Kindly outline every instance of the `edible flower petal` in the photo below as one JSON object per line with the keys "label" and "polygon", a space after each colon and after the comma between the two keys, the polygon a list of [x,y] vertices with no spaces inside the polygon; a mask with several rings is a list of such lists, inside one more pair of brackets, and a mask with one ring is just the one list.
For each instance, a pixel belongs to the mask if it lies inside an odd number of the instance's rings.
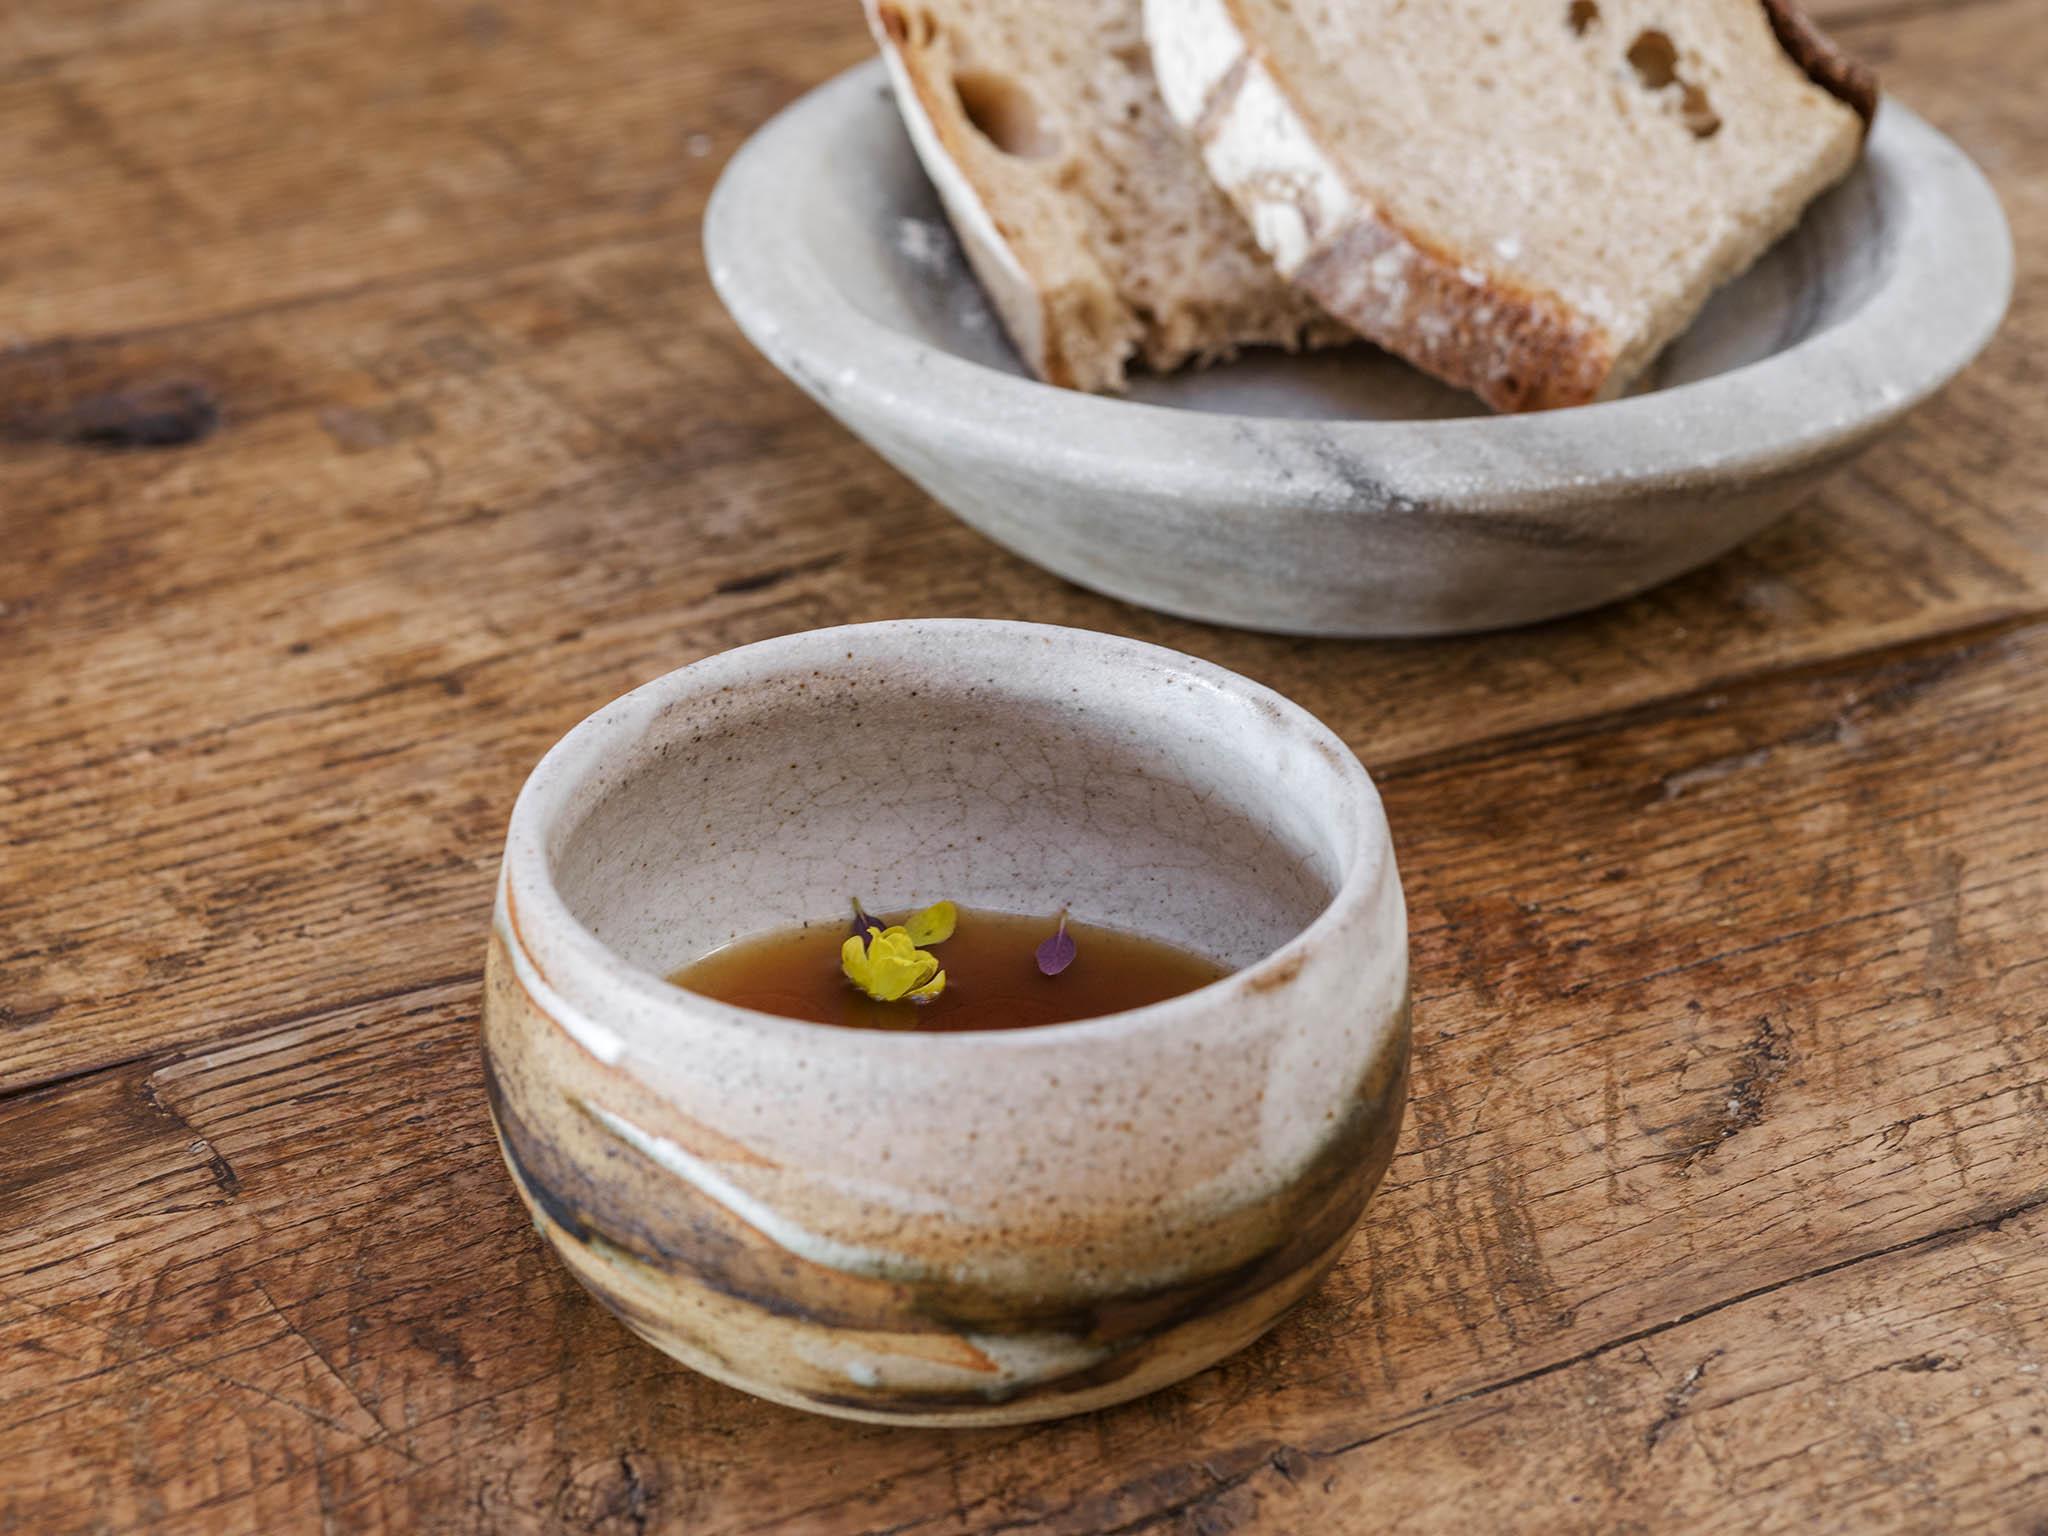
{"label": "edible flower petal", "polygon": [[1067,914],[1064,910],[1060,913],[1056,931],[1037,947],[1035,957],[1038,968],[1046,976],[1056,976],[1072,964],[1078,953],[1077,945],[1067,927]]}
{"label": "edible flower petal", "polygon": [[945,983],[936,958],[918,946],[905,926],[897,925],[882,929],[870,927],[865,936],[848,936],[841,948],[842,968],[849,980],[876,1001],[893,1002],[910,996],[922,1002],[937,995]]}
{"label": "edible flower petal", "polygon": [[918,947],[941,943],[951,937],[957,925],[957,909],[954,903],[942,900],[907,917],[904,926],[913,941]]}

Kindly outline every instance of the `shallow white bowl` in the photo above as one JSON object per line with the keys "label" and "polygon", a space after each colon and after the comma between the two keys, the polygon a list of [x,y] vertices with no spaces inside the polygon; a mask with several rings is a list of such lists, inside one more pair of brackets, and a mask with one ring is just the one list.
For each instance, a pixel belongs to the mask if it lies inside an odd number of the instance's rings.
{"label": "shallow white bowl", "polygon": [[1138,380],[1128,400],[1081,395],[1026,378],[964,263],[889,100],[880,64],[862,65],[812,92],[761,129],[726,168],[707,213],[705,241],[713,282],[742,329],[773,363],[896,466],[973,526],[1033,561],[1091,588],[1188,618],[1324,636],[1458,633],[1539,620],[1629,595],[1711,560],[1778,517],[1829,471],[1964,367],[1994,332],[2011,292],[2012,253],[2005,221],[1988,183],[1953,143],[1897,102],[1883,103],[1862,165],[1664,354],[1640,392],[1613,404],[1503,418],[1367,346],[1314,357],[1254,356],[1222,368]]}

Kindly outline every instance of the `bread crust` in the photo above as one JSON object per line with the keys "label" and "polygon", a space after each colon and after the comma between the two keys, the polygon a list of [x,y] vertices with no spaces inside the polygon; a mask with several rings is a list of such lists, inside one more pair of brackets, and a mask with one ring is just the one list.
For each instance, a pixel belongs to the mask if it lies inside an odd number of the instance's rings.
{"label": "bread crust", "polygon": [[1782,48],[1812,81],[1851,107],[1862,120],[1866,138],[1880,97],[1877,79],[1873,71],[1844,53],[1810,18],[1788,0],[1761,0],[1774,34]]}
{"label": "bread crust", "polygon": [[967,131],[947,82],[935,81],[910,43],[911,20],[893,0],[863,0],[863,11],[886,68],[912,145],[940,198],[971,267],[991,301],[1022,361],[1042,380],[1066,387],[1088,387],[1049,341],[1055,329],[1049,319],[1046,293],[1003,234],[965,168],[964,135]]}
{"label": "bread crust", "polygon": [[[942,31],[928,0],[862,0],[871,30],[888,68],[908,134],[955,227],[967,256],[1028,368],[1046,382],[1084,390],[1121,392],[1137,364],[1159,372],[1228,358],[1246,346],[1271,345],[1292,350],[1354,341],[1355,333],[1315,308],[1301,291],[1273,272],[1163,110],[1153,103],[1143,130],[1168,154],[1149,170],[1162,171],[1201,203],[1184,242],[1183,260],[1198,259],[1198,242],[1224,236],[1241,249],[1229,252],[1231,282],[1190,282],[1158,292],[1116,265],[1124,250],[1108,255],[1078,237],[1052,243],[1035,221],[1006,222],[1020,217],[1010,183],[992,179],[991,160],[1005,155],[974,122],[958,87],[968,29],[957,14]],[[1078,162],[1086,153],[1086,116],[1066,126],[1083,144],[1040,166],[1047,200],[1082,223],[1115,215],[1100,204]],[[1156,91],[1135,25],[1140,0],[1113,0],[1128,11],[1114,18],[1120,44],[1139,44],[1133,69]],[[1155,217],[1148,229],[1170,232],[1176,227]]]}
{"label": "bread crust", "polygon": [[[1238,0],[1147,0],[1147,23],[1157,61],[1160,33],[1184,27],[1196,39],[1226,27],[1235,40],[1236,60],[1195,98],[1167,90],[1169,107],[1193,133],[1209,167],[1249,220],[1278,269],[1329,312],[1441,380],[1477,394],[1497,411],[1519,411],[1583,403],[1597,397],[1616,360],[1605,329],[1553,297],[1474,268],[1379,207],[1322,150],[1296,104],[1300,98],[1255,44]],[[1288,168],[1229,172],[1239,159],[1262,158],[1244,145],[1283,139],[1275,160]]]}
{"label": "bread crust", "polygon": [[[1195,137],[1212,174],[1247,216],[1276,267],[1331,313],[1425,371],[1506,412],[1582,405],[1616,395],[1647,356],[1640,340],[1625,351],[1607,329],[1556,295],[1483,271],[1389,213],[1330,156],[1299,105],[1304,99],[1259,44],[1241,0],[1146,0],[1147,31],[1170,110]],[[1781,7],[1819,43],[1802,67],[1847,80],[1844,69],[1823,59],[1826,40],[1779,0],[1759,0],[1774,13]]]}
{"label": "bread crust", "polygon": [[[1293,279],[1329,310],[1347,318],[1368,336],[1432,375],[1477,394],[1496,411],[1511,412],[1581,404],[1597,397],[1613,370],[1614,354],[1605,332],[1546,294],[1483,275],[1477,279],[1450,254],[1380,211],[1354,218],[1295,269]],[[1391,303],[1379,295],[1372,274],[1391,255],[1405,264],[1402,298]]]}

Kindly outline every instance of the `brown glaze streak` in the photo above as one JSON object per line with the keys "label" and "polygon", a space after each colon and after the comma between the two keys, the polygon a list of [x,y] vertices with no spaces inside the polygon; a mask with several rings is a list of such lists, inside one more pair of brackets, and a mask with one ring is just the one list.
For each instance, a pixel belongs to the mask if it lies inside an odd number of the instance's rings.
{"label": "brown glaze streak", "polygon": [[[897,1387],[888,1394],[833,1393],[812,1395],[817,1404],[911,1418],[939,1410],[1028,1400],[1041,1401],[1088,1393],[1139,1372],[1161,1351],[1172,1348],[1177,1331],[1222,1314],[1300,1277],[1304,1294],[1335,1264],[1392,1157],[1406,1096],[1407,1054],[1405,1042],[1396,1060],[1379,1064],[1373,1075],[1378,1088],[1362,1090],[1348,1124],[1336,1134],[1297,1184],[1275,1199],[1298,1224],[1287,1239],[1265,1253],[1221,1273],[1165,1287],[1090,1301],[1078,1309],[1087,1326],[1071,1331],[1075,1340],[1111,1351],[1103,1361],[1065,1375],[996,1390],[908,1393]],[[1010,1331],[976,1324],[978,1332]]]}
{"label": "brown glaze streak", "polygon": [[[884,1314],[795,1302],[774,1282],[787,1286],[794,1269],[809,1263],[789,1254],[783,1273],[733,1260],[743,1241],[714,1221],[671,1220],[672,1212],[610,1197],[606,1187],[540,1137],[514,1108],[486,1050],[484,1072],[489,1105],[502,1152],[523,1198],[568,1240],[614,1259],[628,1259],[673,1280],[691,1281],[767,1314],[832,1328],[877,1329]],[[590,1286],[607,1307],[653,1338],[673,1328],[673,1323],[644,1316],[614,1293]],[[921,1331],[892,1326],[890,1331]]]}
{"label": "brown glaze streak", "polygon": [[567,1155],[522,1114],[488,1048],[483,1054],[486,1089],[505,1158],[528,1200],[574,1242],[632,1260],[672,1280],[685,1279],[776,1316],[801,1319],[828,1328],[903,1331],[903,1289],[895,1282],[846,1274],[795,1256],[771,1243],[712,1202],[663,1173],[662,1201],[636,1199],[646,1182],[611,1178]]}
{"label": "brown glaze streak", "polygon": [[[511,942],[525,958],[528,965],[545,986],[553,986],[540,966],[521,928],[516,902],[509,882],[501,882],[502,902],[506,929]],[[501,953],[501,942],[494,932],[490,941],[494,958],[502,961],[504,974],[517,983],[517,973]],[[529,1007],[537,1014],[545,1013],[521,981],[519,988]]]}
{"label": "brown glaze streak", "polygon": [[[667,1197],[659,1206],[618,1198],[613,1186],[565,1156],[517,1112],[487,1051],[483,1062],[486,1089],[508,1162],[537,1207],[577,1242],[596,1242],[670,1275],[690,1278],[736,1300],[828,1327],[885,1332],[968,1331],[1001,1336],[1058,1332],[1095,1346],[1112,1346],[1148,1337],[1260,1291],[1318,1253],[1354,1225],[1371,1187],[1356,1176],[1365,1167],[1375,1183],[1398,1133],[1398,1117],[1389,1118],[1388,1105],[1399,1103],[1406,1072],[1405,1049],[1395,1061],[1378,1063],[1354,1099],[1356,1110],[1295,1184],[1270,1202],[1289,1236],[1278,1246],[1240,1265],[1196,1279],[1102,1297],[1015,1295],[998,1289],[936,1279],[887,1280],[850,1274],[793,1254],[773,1243],[718,1204],[662,1172]],[[906,1316],[921,1324],[906,1330]]]}
{"label": "brown glaze streak", "polygon": [[1295,980],[1302,970],[1305,958],[1305,953],[1297,953],[1269,969],[1257,970],[1251,974],[1246,984],[1251,992],[1267,992],[1283,987]]}
{"label": "brown glaze streak", "polygon": [[[538,1131],[520,1111],[488,1047],[483,1054],[486,1087],[501,1146],[523,1196],[568,1242],[645,1267],[662,1287],[684,1294],[697,1286],[799,1328],[901,1336],[1063,1337],[1107,1356],[1066,1376],[1002,1386],[907,1393],[901,1388],[806,1395],[819,1405],[904,1416],[1088,1392],[1141,1370],[1184,1329],[1249,1302],[1313,1268],[1316,1276],[1337,1258],[1392,1156],[1405,1100],[1408,1031],[1397,1024],[1393,1047],[1375,1062],[1352,1097],[1352,1109],[1299,1178],[1243,1216],[1249,1226],[1284,1235],[1244,1260],[1209,1274],[1106,1296],[1013,1291],[936,1277],[885,1278],[848,1273],[790,1253],[684,1182],[659,1171],[661,1199],[647,1199],[648,1181],[621,1177],[609,1155],[590,1166]],[[676,1335],[687,1308],[669,1317],[645,1316],[632,1301],[593,1285],[601,1300],[637,1332],[657,1343]],[[716,1343],[689,1332],[688,1343],[717,1359]],[[511,966],[493,954],[500,999]]]}

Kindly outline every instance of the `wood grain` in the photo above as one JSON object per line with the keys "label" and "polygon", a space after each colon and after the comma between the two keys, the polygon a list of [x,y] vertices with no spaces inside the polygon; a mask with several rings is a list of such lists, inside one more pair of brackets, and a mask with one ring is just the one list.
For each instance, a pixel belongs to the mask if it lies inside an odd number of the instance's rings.
{"label": "wood grain", "polygon": [[107,32],[88,9],[36,4],[0,23],[22,51],[0,54],[0,176],[10,192],[6,268],[19,292],[6,326],[18,341],[156,327],[448,270],[498,268],[523,257],[624,238],[695,248],[694,222],[718,164],[750,129],[814,78],[865,55],[865,39],[835,6],[693,6],[686,14],[653,0],[570,7],[479,3],[228,6],[155,0]]}
{"label": "wood grain", "polygon": [[[2048,552],[2035,511],[2048,491],[2048,449],[2008,425],[2035,397],[2048,320],[2040,272],[2028,262],[2019,313],[1979,366],[1779,530],[1691,579],[1604,613],[1502,639],[1367,647],[1271,640],[1176,623],[1083,594],[994,549],[926,502],[745,351],[709,295],[695,251],[631,246],[184,328],[163,336],[35,347],[0,360],[0,418],[27,439],[0,461],[0,489],[21,530],[0,557],[0,632],[14,657],[6,701],[31,727],[0,747],[0,789],[16,878],[0,891],[0,996],[15,1022],[0,1038],[0,1087],[189,1041],[471,969],[501,820],[526,766],[574,719],[647,677],[720,648],[792,629],[901,614],[1015,614],[1130,632],[1211,657],[1300,697],[1376,766],[1802,663],[2040,611]],[[202,440],[159,454],[80,449],[79,412],[175,382],[206,388],[220,425]],[[2021,237],[2048,229],[2048,201],[2034,180],[2012,202]],[[351,938],[403,931],[369,975]]]}
{"label": "wood grain", "polygon": [[[151,0],[110,10],[26,0],[0,17],[0,708],[0,1392],[0,1530],[832,1532],[1769,1529],[2028,1530],[2048,1516],[2043,1285],[2048,711],[2048,447],[2038,426],[2048,322],[2048,40],[2028,0],[1842,0],[1830,21],[1993,176],[2021,257],[2013,319],[1981,363],[1776,532],[1683,583],[1588,618],[1470,642],[1332,645],[1241,636],[1157,618],[1055,582],[962,530],[771,374],[728,325],[704,281],[694,225],[717,166],[752,123],[865,50],[851,6],[403,5],[394,0]],[[1177,645],[1280,686],[1338,727],[1382,777],[1410,891],[1418,991],[1417,1091],[1405,1145],[1364,1233],[1329,1286],[1258,1349],[1168,1395],[1071,1424],[947,1436],[817,1422],[751,1402],[654,1356],[573,1288],[524,1224],[488,1138],[472,1041],[489,881],[511,796],[536,755],[575,719],[642,678],[727,646],[825,622],[962,612],[1085,624]]]}
{"label": "wood grain", "polygon": [[[1327,1498],[1412,1503],[1419,1527],[1466,1506],[1429,1513],[1448,1460],[1497,1461],[1523,1500],[1494,1518],[1535,1530],[1643,1518],[1670,1487],[1758,1488],[1759,1509],[1788,1526],[1823,1516],[1844,1487],[1902,1529],[1940,1514],[1984,1528],[2029,1505],[2020,1453],[1996,1488],[1981,1465],[1902,1496],[1893,1485],[1902,1413],[1925,1467],[2048,1419],[2017,1391],[1905,1411],[1898,1395],[2012,1382],[2048,1356],[2038,1288],[1979,1274],[1962,1298],[1902,1291],[1886,1275],[1980,1243],[2048,1203],[2048,1037],[2039,1032],[2047,909],[2048,625],[1652,711],[1622,729],[1393,774],[1387,786],[1414,910],[1419,1044],[1412,1132],[1359,1242],[1327,1289],[1252,1353],[1149,1403],[1044,1430],[948,1436],[831,1425],[753,1402],[660,1361],[565,1283],[504,1185],[479,1102],[470,981],[342,1010],[255,1039],[16,1098],[0,1141],[51,1149],[11,1198],[28,1220],[0,1244],[0,1289],[18,1310],[9,1337],[53,1339],[25,1389],[45,1412],[0,1433],[0,1458],[48,1468],[25,1529],[125,1485],[107,1462],[146,1450],[167,1529],[271,1528],[297,1498],[353,1523],[537,1530],[582,1498],[643,1499],[668,1529],[739,1531],[789,1512],[777,1466],[803,1465],[812,1530],[1091,1530],[1189,1508],[1303,1498],[1296,1458],[1336,1481]],[[1773,1483],[1799,1403],[1834,1395],[1821,1476]],[[1711,1356],[1702,1409],[1783,1391],[1785,1404],[1682,1429],[1685,1372]],[[226,1444],[233,1478],[188,1487],[167,1474]],[[1953,1382],[1918,1383],[1873,1368],[1932,1355],[1956,1362]],[[1839,1337],[1792,1322],[1840,1290],[1852,1324]],[[1360,1453],[1391,1437],[1436,1449],[1418,1458]],[[234,1424],[194,1414],[227,1383]],[[118,1525],[148,1511],[111,1503],[95,1510]]]}

